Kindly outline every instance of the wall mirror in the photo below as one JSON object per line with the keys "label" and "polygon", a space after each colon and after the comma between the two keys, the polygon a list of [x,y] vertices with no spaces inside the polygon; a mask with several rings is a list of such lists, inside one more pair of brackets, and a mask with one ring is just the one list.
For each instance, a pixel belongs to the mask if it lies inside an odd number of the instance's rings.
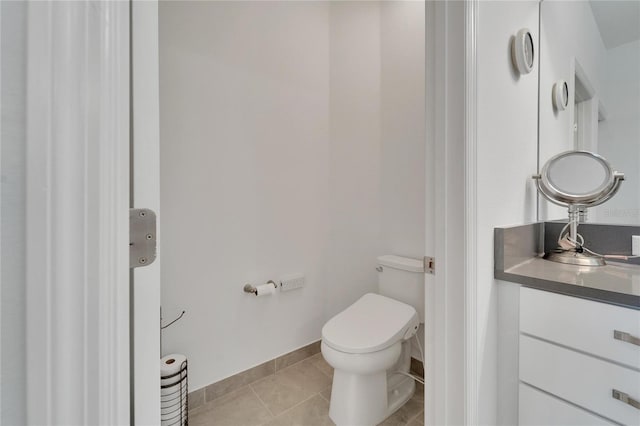
{"label": "wall mirror", "polygon": [[[615,1],[589,0],[567,1],[545,0],[540,2],[539,141],[539,171],[548,160],[564,151],[575,150],[591,151],[607,159],[615,169],[625,173],[625,181],[616,196],[599,206],[589,208],[583,221],[595,223],[624,224],[640,225],[640,1]],[[539,220],[567,219],[567,209],[552,203],[543,197],[539,197]],[[568,90],[568,106],[563,110],[555,106],[553,87],[559,81],[566,81]]]}

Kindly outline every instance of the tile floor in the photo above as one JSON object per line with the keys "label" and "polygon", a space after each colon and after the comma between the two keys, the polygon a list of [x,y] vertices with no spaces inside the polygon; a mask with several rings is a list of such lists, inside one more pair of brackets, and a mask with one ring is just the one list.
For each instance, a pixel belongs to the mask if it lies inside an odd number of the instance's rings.
{"label": "tile floor", "polygon": [[[194,426],[329,426],[334,424],[328,416],[333,371],[319,353],[279,371],[274,374],[259,380],[196,408],[189,413],[189,425]],[[399,410],[383,422],[383,426],[423,426],[423,386],[418,384],[415,395]]]}

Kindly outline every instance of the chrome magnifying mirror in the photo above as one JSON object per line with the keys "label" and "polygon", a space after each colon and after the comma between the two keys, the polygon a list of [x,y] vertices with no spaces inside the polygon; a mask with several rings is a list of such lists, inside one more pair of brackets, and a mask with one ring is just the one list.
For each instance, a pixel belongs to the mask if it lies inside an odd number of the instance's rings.
{"label": "chrome magnifying mirror", "polygon": [[[605,264],[603,257],[585,248],[583,239],[577,232],[578,225],[587,208],[599,205],[605,202],[615,195],[624,179],[624,174],[614,170],[609,162],[604,158],[594,153],[587,151],[568,151],[557,155],[548,160],[543,167],[540,174],[532,177],[536,180],[538,191],[551,202],[568,208],[569,221],[558,238],[559,248],[549,253],[545,254],[544,258],[552,261],[587,266],[600,266]],[[565,235],[568,227],[570,231]]]}

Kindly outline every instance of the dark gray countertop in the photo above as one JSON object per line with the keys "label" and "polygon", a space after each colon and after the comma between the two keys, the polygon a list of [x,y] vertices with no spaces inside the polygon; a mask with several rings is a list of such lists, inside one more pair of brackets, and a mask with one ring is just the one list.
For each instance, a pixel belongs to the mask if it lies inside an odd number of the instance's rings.
{"label": "dark gray countertop", "polygon": [[504,270],[495,272],[495,278],[518,283],[528,287],[574,296],[630,308],[640,310],[640,267],[610,263],[605,266],[595,267],[584,267],[559,263],[545,260],[540,257],[536,257]]}
{"label": "dark gray countertop", "polygon": [[589,267],[564,264],[542,259],[538,254],[544,250],[544,223],[535,223],[522,226],[495,228],[495,278],[521,284],[527,287],[554,292],[634,309],[640,310],[640,266],[627,263],[619,263],[608,261],[606,266]]}

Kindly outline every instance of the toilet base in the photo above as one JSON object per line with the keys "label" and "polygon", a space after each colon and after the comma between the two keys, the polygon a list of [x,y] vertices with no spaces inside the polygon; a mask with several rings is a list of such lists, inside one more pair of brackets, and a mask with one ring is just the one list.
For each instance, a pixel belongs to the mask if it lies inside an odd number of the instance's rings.
{"label": "toilet base", "polygon": [[358,375],[338,370],[334,370],[333,382],[329,415],[337,426],[372,426],[377,424],[386,417],[387,407],[387,382],[386,371],[368,375]]}
{"label": "toilet base", "polygon": [[[415,381],[407,376],[398,380],[394,377],[394,387],[388,388],[387,371],[366,376],[349,374],[335,369],[334,374],[329,416],[337,426],[374,426],[381,422],[403,406],[413,395],[415,391]],[[391,376],[402,376],[397,373]]]}
{"label": "toilet base", "polygon": [[388,390],[388,394],[387,398],[388,402],[387,413],[385,418],[388,417],[404,405],[407,401],[413,397],[415,390],[415,380],[409,377],[401,375],[402,379],[393,388]]}

